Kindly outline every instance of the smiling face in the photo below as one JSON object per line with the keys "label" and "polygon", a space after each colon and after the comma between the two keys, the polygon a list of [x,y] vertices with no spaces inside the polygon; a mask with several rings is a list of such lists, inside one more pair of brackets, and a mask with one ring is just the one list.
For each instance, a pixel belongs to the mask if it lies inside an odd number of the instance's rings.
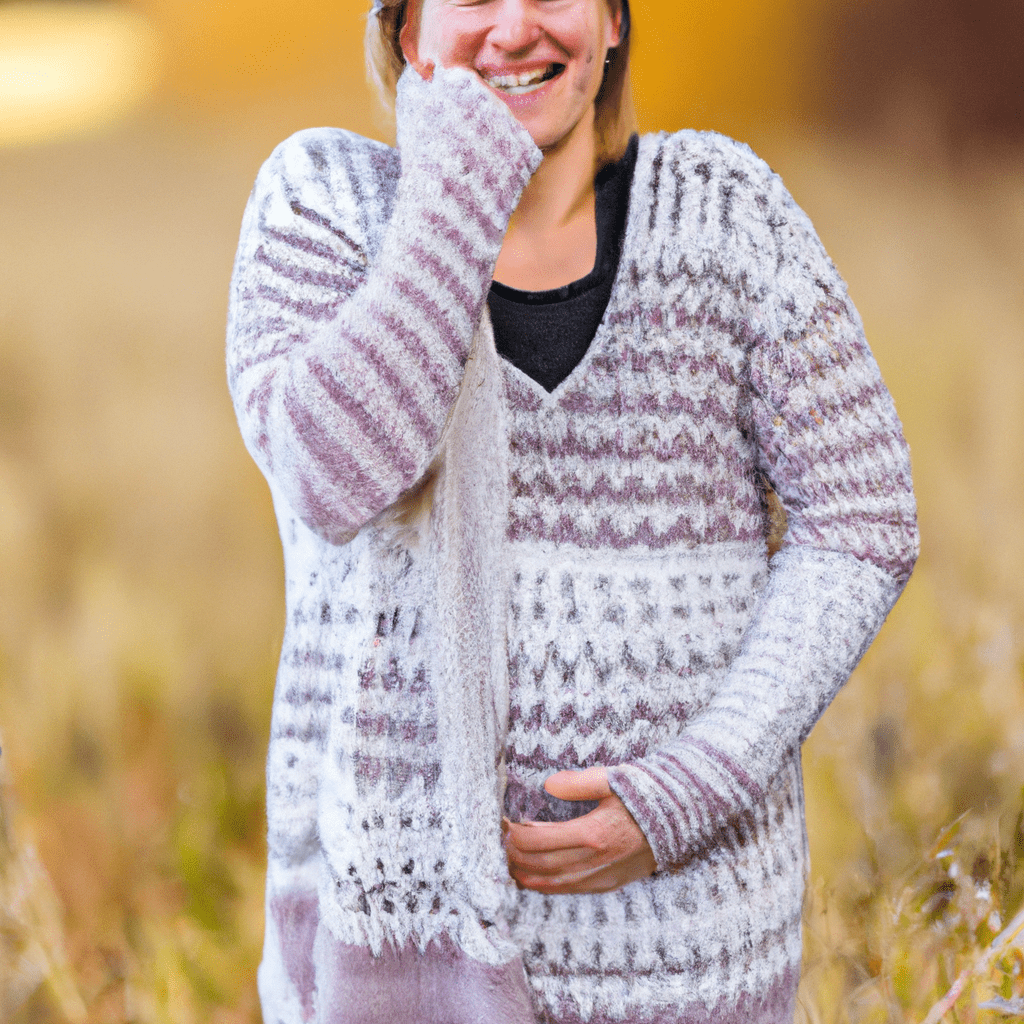
{"label": "smiling face", "polygon": [[594,101],[601,86],[607,50],[619,43],[620,9],[609,7],[609,0],[413,0],[400,40],[407,61],[423,73],[428,63],[448,67],[462,67],[475,71],[512,111],[543,151],[556,147],[578,130],[593,131]]}

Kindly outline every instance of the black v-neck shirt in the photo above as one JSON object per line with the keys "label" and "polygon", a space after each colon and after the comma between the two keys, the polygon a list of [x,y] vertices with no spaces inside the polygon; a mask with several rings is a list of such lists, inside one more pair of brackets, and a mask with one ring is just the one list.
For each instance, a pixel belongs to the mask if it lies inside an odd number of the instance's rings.
{"label": "black v-neck shirt", "polygon": [[492,281],[488,301],[498,353],[550,392],[566,379],[583,358],[604,315],[617,271],[626,224],[630,193],[638,149],[638,136],[632,135],[623,158],[601,170],[595,179],[595,206],[597,241],[595,266],[585,277],[557,289],[536,292],[520,290]]}

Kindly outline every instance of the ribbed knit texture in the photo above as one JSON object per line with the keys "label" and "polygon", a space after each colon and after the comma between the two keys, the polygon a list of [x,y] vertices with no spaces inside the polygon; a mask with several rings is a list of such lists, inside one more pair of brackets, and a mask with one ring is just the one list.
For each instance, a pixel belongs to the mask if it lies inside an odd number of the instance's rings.
{"label": "ribbed knit texture", "polygon": [[[348,1020],[319,999],[329,990],[364,1004],[351,1020],[389,1020],[384,988],[409,975],[388,949],[444,950],[444,964],[484,963],[512,994],[521,954],[537,1019],[551,1024],[789,1022],[799,973],[801,901],[807,864],[798,748],[881,625],[916,559],[917,536],[906,443],[846,290],[809,224],[774,174],[744,146],[711,134],[684,132],[641,139],[622,258],[604,319],[581,364],[551,393],[495,356],[484,301],[506,221],[539,155],[510,118],[469,76],[445,73],[431,86],[403,79],[399,108],[399,152],[333,129],[302,133],[281,146],[261,173],[243,225],[229,324],[229,377],[244,437],[271,484],[285,545],[288,615],[268,761],[268,927],[260,989],[267,1021]],[[660,871],[609,895],[552,896],[500,890],[497,802],[503,771],[488,744],[501,742],[508,769],[503,806],[510,816],[562,818],[587,810],[545,797],[540,784],[554,770],[606,764],[612,785],[651,841]],[[788,512],[784,549],[768,565],[764,483],[769,480]],[[507,663],[507,692],[491,666],[474,669],[482,636]],[[378,974],[355,967],[359,947],[385,954]],[[443,781],[477,772],[477,795],[465,798]],[[491,1016],[465,999],[448,1024]],[[461,734],[450,710],[460,699],[471,721]],[[448,750],[483,735],[482,752]],[[505,1019],[523,1020],[514,994]],[[447,621],[460,608],[471,628]]]}

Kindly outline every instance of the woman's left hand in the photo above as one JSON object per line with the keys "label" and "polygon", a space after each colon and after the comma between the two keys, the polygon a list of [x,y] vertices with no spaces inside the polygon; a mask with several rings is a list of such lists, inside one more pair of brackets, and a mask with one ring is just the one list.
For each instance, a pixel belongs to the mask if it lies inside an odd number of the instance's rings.
{"label": "woman's left hand", "polygon": [[518,886],[547,894],[591,893],[608,892],[656,872],[656,861],[646,838],[621,801],[609,788],[605,767],[594,767],[585,770],[559,772],[544,781],[547,793],[564,800],[599,800],[598,807],[584,816],[565,822],[534,822],[514,823],[502,819],[510,874]]}

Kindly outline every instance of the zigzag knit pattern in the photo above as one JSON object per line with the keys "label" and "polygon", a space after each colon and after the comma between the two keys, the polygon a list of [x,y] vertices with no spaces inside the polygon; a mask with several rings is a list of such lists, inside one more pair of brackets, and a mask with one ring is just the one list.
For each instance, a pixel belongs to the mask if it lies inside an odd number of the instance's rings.
{"label": "zigzag knit pattern", "polygon": [[[492,449],[508,480],[503,541],[485,554],[506,573],[508,696],[504,809],[512,818],[568,818],[589,809],[547,798],[540,785],[554,771],[600,764],[652,845],[659,872],[611,894],[547,897],[525,890],[491,898],[460,853],[476,833],[487,876],[494,814],[452,828],[437,693],[440,618],[423,536],[445,431],[467,358],[490,340],[483,304],[507,219],[539,156],[524,135],[467,77],[443,75],[430,87],[402,80],[398,158],[390,149],[334,129],[302,133],[281,146],[261,173],[243,225],[229,327],[229,376],[244,438],[272,486],[286,553],[288,624],[275,701],[268,774],[268,928],[260,986],[267,1021],[395,1020],[381,988],[402,989],[404,946],[447,949],[445,964],[487,962],[510,994],[521,962],[530,988],[525,1019],[511,994],[506,1019],[557,1024],[789,1023],[799,974],[801,905],[807,864],[799,747],[878,630],[912,569],[918,544],[907,444],[845,288],[807,220],[770,169],[745,147],[716,135],[687,132],[641,139],[621,264],[605,317],[583,362],[550,394],[509,364],[482,368],[473,386],[497,372],[503,405]],[[765,483],[781,497],[790,523],[782,552],[767,560]],[[433,1013],[450,1024],[477,1019],[467,1005]],[[359,948],[378,954],[379,973],[351,966]],[[341,1017],[329,990],[364,1006]]]}

